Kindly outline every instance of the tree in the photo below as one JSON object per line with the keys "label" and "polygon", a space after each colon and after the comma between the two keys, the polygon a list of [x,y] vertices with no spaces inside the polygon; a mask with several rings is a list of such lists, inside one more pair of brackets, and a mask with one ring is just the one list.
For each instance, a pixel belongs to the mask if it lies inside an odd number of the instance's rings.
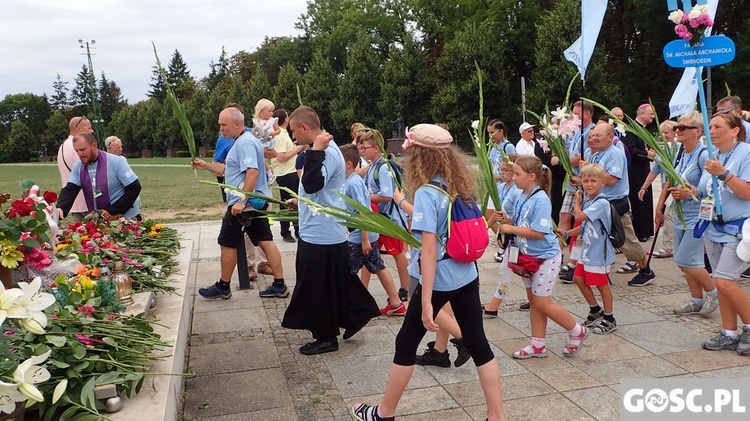
{"label": "tree", "polygon": [[167,74],[167,81],[179,99],[185,99],[190,97],[193,93],[195,89],[195,82],[187,68],[187,66],[178,50],[175,50],[170,61],[166,72]]}
{"label": "tree", "polygon": [[114,113],[124,107],[127,101],[123,98],[121,88],[112,80],[108,80],[104,72],[103,71],[99,84],[99,91],[101,116],[105,123],[110,122]]}
{"label": "tree", "polygon": [[77,75],[75,79],[75,87],[72,89],[70,97],[70,105],[74,107],[77,114],[86,115],[91,112],[91,105],[93,102],[93,76],[86,65],[84,63],[81,70]]}
{"label": "tree", "polygon": [[163,101],[166,97],[166,87],[165,83],[164,78],[158,66],[154,65],[152,68],[152,72],[151,81],[149,84],[149,89],[147,92],[147,96],[152,99],[156,99],[158,101]]}
{"label": "tree", "polygon": [[61,76],[58,72],[52,86],[54,92],[50,100],[51,105],[57,110],[63,111],[67,109],[69,105],[68,98],[68,90],[67,86],[68,82],[62,80]]}
{"label": "tree", "polygon": [[277,108],[284,108],[290,112],[300,105],[297,96],[297,88],[302,89],[303,81],[302,75],[300,73],[293,65],[289,64],[281,67],[278,78],[278,83],[274,90],[274,101]]}
{"label": "tree", "polygon": [[26,124],[19,120],[15,120],[11,125],[9,135],[5,143],[2,147],[5,162],[27,162],[33,157],[37,156],[39,152],[39,139]]}
{"label": "tree", "polygon": [[46,129],[40,145],[41,152],[42,152],[46,155],[55,155],[59,146],[69,135],[68,120],[60,110],[54,110],[50,116],[46,121]]}
{"label": "tree", "polygon": [[380,126],[385,128],[400,115],[406,120],[407,126],[431,120],[429,104],[436,85],[429,68],[425,51],[409,35],[403,47],[392,51],[383,68],[383,80],[380,86],[380,99],[378,106],[385,120],[381,122]]}
{"label": "tree", "polygon": [[20,121],[37,137],[37,145],[38,139],[44,132],[46,128],[46,121],[53,109],[48,102],[46,96],[40,96],[28,93],[24,94],[7,95],[0,103],[0,132],[3,138],[7,140],[13,122]]}
{"label": "tree", "polygon": [[360,34],[355,42],[351,47],[345,73],[339,80],[336,90],[336,96],[331,104],[331,114],[335,124],[334,133],[339,134],[348,133],[348,128],[355,120],[371,127],[381,121],[381,114],[377,104],[380,93],[380,86],[382,79],[382,62],[379,56],[372,53],[372,38],[364,34]]}
{"label": "tree", "polygon": [[334,127],[330,109],[330,105],[336,93],[335,88],[336,88],[337,78],[332,69],[329,60],[322,52],[318,51],[313,56],[309,71],[303,77],[304,83],[301,87],[301,94],[303,103],[315,109],[320,117],[322,126],[330,128]]}
{"label": "tree", "polygon": [[231,86],[227,96],[226,97],[226,102],[234,102],[240,104],[244,106],[250,106],[251,100],[248,95],[248,90],[239,75],[229,77],[231,78]]}
{"label": "tree", "polygon": [[[266,74],[262,68],[257,68],[254,75],[249,89],[247,92],[247,108],[254,107],[256,102],[262,98],[269,99],[273,97],[273,91]],[[246,109],[245,116],[252,116],[254,109]]]}
{"label": "tree", "polygon": [[202,81],[207,91],[211,92],[218,86],[221,81],[229,72],[229,64],[224,46],[222,46],[221,53],[218,62],[214,63],[212,60],[209,65],[210,71],[208,75]]}

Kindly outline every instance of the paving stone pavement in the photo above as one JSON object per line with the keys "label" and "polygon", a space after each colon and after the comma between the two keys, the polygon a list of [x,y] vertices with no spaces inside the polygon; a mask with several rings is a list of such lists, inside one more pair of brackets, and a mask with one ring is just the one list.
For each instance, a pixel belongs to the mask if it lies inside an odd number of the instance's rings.
{"label": "paving stone pavement", "polygon": [[[339,340],[340,351],[317,356],[303,356],[296,350],[311,339],[308,332],[283,329],[280,324],[289,299],[259,299],[257,289],[269,286],[272,277],[260,275],[252,290],[239,291],[235,273],[232,299],[209,301],[197,296],[197,288],[214,283],[219,277],[218,223],[175,224],[186,238],[194,239],[193,257],[185,299],[194,301],[188,372],[194,375],[185,381],[184,419],[214,421],[251,420],[350,420],[349,407],[355,401],[377,402],[382,396],[394,350],[395,336],[401,325],[401,318],[375,318],[357,335],[346,342]],[[690,299],[683,276],[670,259],[653,259],[652,266],[658,277],[652,285],[636,289],[626,285],[632,275],[612,275],[618,330],[610,335],[592,335],[573,359],[561,356],[566,332],[552,322],[548,329],[549,358],[518,361],[511,358],[511,352],[528,343],[529,325],[528,314],[516,310],[526,297],[520,278],[513,276],[498,318],[484,319],[484,327],[500,365],[506,414],[509,420],[619,420],[620,400],[619,382],[623,378],[698,377],[750,377],[750,357],[742,357],[731,351],[711,352],[700,349],[700,342],[714,335],[720,327],[719,311],[708,317],[679,317],[670,309]],[[418,367],[399,405],[398,420],[485,420],[484,399],[472,361],[460,368]],[[557,284],[553,298],[579,318],[585,317],[589,310],[575,285]],[[497,265],[492,259],[495,250],[492,246],[479,262],[481,296],[488,301],[496,285]],[[287,284],[292,288],[296,280],[294,261],[296,245],[279,241]],[[376,280],[369,287],[377,302],[384,303],[386,295]],[[392,258],[385,261],[396,277]],[[750,291],[750,282],[743,280],[740,285]],[[615,268],[624,263],[624,257],[619,255]],[[422,342],[422,349],[432,337],[429,333]],[[277,224],[273,226],[276,238],[280,238]]]}

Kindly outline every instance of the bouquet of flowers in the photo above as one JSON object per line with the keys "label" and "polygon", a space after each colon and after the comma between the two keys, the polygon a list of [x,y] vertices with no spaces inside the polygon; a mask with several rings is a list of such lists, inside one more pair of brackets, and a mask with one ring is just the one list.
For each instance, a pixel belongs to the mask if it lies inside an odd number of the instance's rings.
{"label": "bouquet of flowers", "polygon": [[566,176],[563,185],[563,189],[569,183],[570,179],[573,175],[573,169],[571,165],[568,150],[568,145],[576,131],[580,129],[581,125],[581,121],[576,114],[569,113],[567,107],[559,108],[552,112],[547,108],[545,115],[541,116],[531,111],[528,113],[538,119],[542,127],[541,133],[544,140],[543,148],[546,145],[558,159],[566,172]]}
{"label": "bouquet of flowers", "polygon": [[[9,269],[15,269],[22,265],[26,265],[37,270],[41,270],[52,264],[50,238],[49,234],[50,226],[47,221],[48,215],[45,211],[49,208],[46,202],[27,195],[11,202],[10,207],[0,215],[0,265]],[[44,196],[51,202],[56,201],[57,197],[55,193],[47,192]],[[0,206],[9,200],[10,195],[1,195],[0,200]]]}
{"label": "bouquet of flowers", "polygon": [[670,13],[668,19],[675,24],[674,32],[682,39],[689,41],[690,45],[694,46],[698,44],[704,35],[707,28],[713,26],[713,22],[709,14],[709,10],[707,5],[695,5],[689,13],[685,13],[679,9]]}

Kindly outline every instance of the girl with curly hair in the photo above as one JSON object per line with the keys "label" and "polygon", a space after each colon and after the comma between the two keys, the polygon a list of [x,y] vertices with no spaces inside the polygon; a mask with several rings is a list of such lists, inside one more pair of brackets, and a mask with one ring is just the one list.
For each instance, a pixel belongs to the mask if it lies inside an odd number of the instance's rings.
{"label": "girl with curly hair", "polygon": [[[427,330],[437,332],[440,327],[435,321],[437,314],[447,303],[451,304],[456,320],[463,334],[463,341],[476,366],[487,404],[487,417],[489,421],[505,420],[501,395],[500,371],[483,329],[477,266],[473,263],[460,262],[445,255],[445,244],[447,239],[448,217],[451,199],[439,190],[429,185],[430,181],[438,182],[456,200],[474,198],[476,187],[471,177],[466,159],[452,143],[451,133],[435,125],[421,124],[412,128],[407,134],[404,146],[407,156],[407,190],[413,193],[412,231],[423,245],[414,252],[409,269],[410,276],[419,279],[401,328],[396,339],[396,350],[384,396],[380,404],[375,406],[359,403],[353,405],[352,412],[356,419],[363,421],[394,420],[397,405],[414,371],[415,353]],[[397,202],[400,207],[410,206],[401,198]]]}

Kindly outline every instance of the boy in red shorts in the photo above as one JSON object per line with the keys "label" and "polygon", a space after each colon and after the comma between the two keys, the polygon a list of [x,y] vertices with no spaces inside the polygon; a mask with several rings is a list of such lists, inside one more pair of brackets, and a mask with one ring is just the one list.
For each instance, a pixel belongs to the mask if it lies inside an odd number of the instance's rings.
{"label": "boy in red shorts", "polygon": [[[611,230],[611,208],[609,202],[601,193],[602,187],[607,183],[605,170],[598,164],[587,164],[581,169],[582,187],[588,199],[583,204],[581,191],[576,189],[574,205],[574,219],[582,224],[570,231],[563,231],[563,236],[578,235],[581,242],[581,258],[574,271],[573,281],[579,288],[590,307],[590,312],[583,325],[587,327],[593,327],[592,332],[598,334],[606,334],[615,331],[617,326],[613,313],[613,296],[610,288],[609,271],[615,260],[615,251],[609,239],[609,234]],[[592,287],[596,287],[599,291],[602,299],[603,310],[599,305],[594,294]]]}

